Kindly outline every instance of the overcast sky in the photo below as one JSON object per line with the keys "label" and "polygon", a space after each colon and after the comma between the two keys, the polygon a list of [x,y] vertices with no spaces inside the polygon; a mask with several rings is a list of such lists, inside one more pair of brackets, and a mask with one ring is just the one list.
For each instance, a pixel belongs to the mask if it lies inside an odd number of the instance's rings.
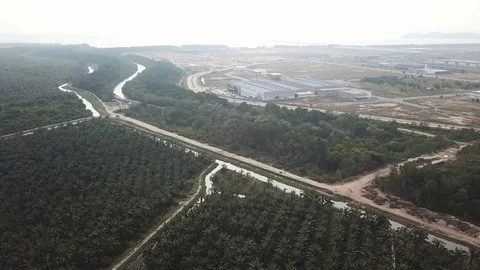
{"label": "overcast sky", "polygon": [[137,0],[133,1],[115,0],[0,0],[0,42],[22,41],[27,42],[86,43],[96,46],[128,46],[166,44],[224,44],[232,46],[247,46],[270,45],[277,41],[314,43],[368,44],[397,39],[406,33],[439,31],[448,32],[473,32],[480,33],[480,0],[302,0],[263,0],[172,0],[168,1],[154,0]]}

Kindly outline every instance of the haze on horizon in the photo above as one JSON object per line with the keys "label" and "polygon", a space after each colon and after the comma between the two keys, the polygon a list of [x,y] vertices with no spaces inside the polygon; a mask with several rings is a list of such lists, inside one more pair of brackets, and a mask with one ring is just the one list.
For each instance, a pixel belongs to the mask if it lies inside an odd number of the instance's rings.
{"label": "haze on horizon", "polygon": [[480,0],[441,1],[429,0],[405,0],[401,1],[367,0],[362,1],[350,0],[340,0],[332,2],[300,0],[294,1],[260,1],[256,0],[230,1],[208,0],[199,1],[181,0],[165,2],[161,1],[143,0],[124,2],[108,0],[103,1],[95,0],[70,1],[60,0],[5,0],[0,3],[0,42],[25,42],[48,43],[85,43],[100,47],[153,45],[169,44],[173,45],[190,44],[223,44],[231,46],[260,46],[283,42],[352,44],[362,45],[371,44],[393,43],[406,33],[445,32],[471,32],[480,33]]}

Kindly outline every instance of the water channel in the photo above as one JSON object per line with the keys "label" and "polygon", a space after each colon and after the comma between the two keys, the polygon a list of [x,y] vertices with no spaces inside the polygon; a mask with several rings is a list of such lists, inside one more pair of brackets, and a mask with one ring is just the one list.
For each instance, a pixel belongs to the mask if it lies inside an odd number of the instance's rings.
{"label": "water channel", "polygon": [[132,80],[142,72],[146,69],[146,67],[137,63],[133,63],[137,65],[137,71],[132,75],[117,85],[114,89],[114,91],[113,91],[116,97],[122,100],[124,100],[126,99],[124,94],[123,93],[123,87],[127,82]]}
{"label": "water channel", "polygon": [[[218,166],[205,176],[206,195],[212,194],[213,186],[212,177],[223,168],[239,173],[243,175],[247,175],[255,179],[266,183],[269,182],[275,187],[290,193],[294,193],[298,195],[303,195],[303,190],[288,185],[274,180],[271,180],[264,176],[259,174],[239,167],[230,163],[219,160],[215,160]],[[452,250],[458,249],[462,250],[469,251],[469,248],[465,246],[436,236],[428,233],[427,241],[431,242],[438,241],[442,242],[447,249]],[[135,63],[138,69],[134,74],[117,85],[114,90],[114,94],[119,98],[126,99],[122,91],[122,89],[126,82],[130,81],[146,69],[143,65]],[[333,206],[338,209],[343,209],[350,208],[346,202],[332,200]],[[396,229],[404,227],[406,226],[393,220],[389,220],[392,229]],[[186,153],[191,150],[185,149]],[[198,153],[194,153],[198,156]],[[164,141],[165,145],[166,141]]]}
{"label": "water channel", "polygon": [[75,93],[78,98],[82,100],[83,104],[86,106],[86,110],[88,110],[92,112],[93,117],[99,117],[100,115],[101,114],[97,111],[95,109],[91,103],[87,100],[74,91],[69,90],[64,87],[68,85],[69,84],[64,84],[60,86],[59,85],[58,89],[64,92],[70,92]]}

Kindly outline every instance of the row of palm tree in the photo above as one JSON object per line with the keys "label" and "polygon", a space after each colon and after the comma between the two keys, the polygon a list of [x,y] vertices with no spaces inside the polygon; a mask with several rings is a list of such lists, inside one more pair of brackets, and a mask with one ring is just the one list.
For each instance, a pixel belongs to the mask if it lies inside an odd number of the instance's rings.
{"label": "row of palm tree", "polygon": [[195,177],[211,162],[207,159],[187,153],[179,145],[171,147],[144,134],[136,132],[131,128],[115,124],[108,120],[94,120],[49,131],[39,131],[32,135],[0,141],[0,239],[0,269],[15,269],[19,268],[36,269],[91,269],[107,267],[117,255],[127,248],[138,235],[148,229],[156,218],[163,214],[190,190]]}
{"label": "row of palm tree", "polygon": [[[223,171],[213,180],[216,187],[213,194],[206,197],[202,204],[178,219],[171,222],[156,238],[151,248],[146,251],[146,268],[151,269],[472,269],[479,269],[480,263],[477,256],[471,256],[463,251],[449,251],[443,245],[427,243],[427,233],[408,229],[392,230],[389,221],[384,217],[349,209],[341,211],[334,209],[331,202],[315,193],[308,192],[303,196],[283,193],[264,183],[256,183],[244,176]],[[242,193],[247,197],[241,198],[235,195]]]}

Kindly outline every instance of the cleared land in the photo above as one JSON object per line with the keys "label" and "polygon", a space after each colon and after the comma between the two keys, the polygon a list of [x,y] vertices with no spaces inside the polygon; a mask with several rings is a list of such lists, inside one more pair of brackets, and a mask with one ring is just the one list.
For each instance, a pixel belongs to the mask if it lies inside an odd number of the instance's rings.
{"label": "cleared land", "polygon": [[385,76],[392,75],[391,72],[373,69],[332,63],[303,61],[297,61],[293,62],[281,62],[255,66],[258,68],[266,69],[270,72],[278,72],[288,76],[296,77],[301,76],[305,76],[318,79],[328,79],[332,80],[343,79],[341,80],[360,79],[366,77]]}
{"label": "cleared land", "polygon": [[299,105],[304,107],[308,107],[334,111],[339,111],[349,113],[363,114],[386,117],[416,120],[416,121],[435,122],[447,124],[462,125],[480,126],[480,104],[472,101],[468,98],[464,97],[455,97],[451,98],[437,98],[425,99],[407,100],[410,103],[426,106],[425,108],[417,108],[401,102],[388,102],[366,103],[359,102],[357,103],[331,99],[315,98],[304,99],[288,101],[287,104]]}

